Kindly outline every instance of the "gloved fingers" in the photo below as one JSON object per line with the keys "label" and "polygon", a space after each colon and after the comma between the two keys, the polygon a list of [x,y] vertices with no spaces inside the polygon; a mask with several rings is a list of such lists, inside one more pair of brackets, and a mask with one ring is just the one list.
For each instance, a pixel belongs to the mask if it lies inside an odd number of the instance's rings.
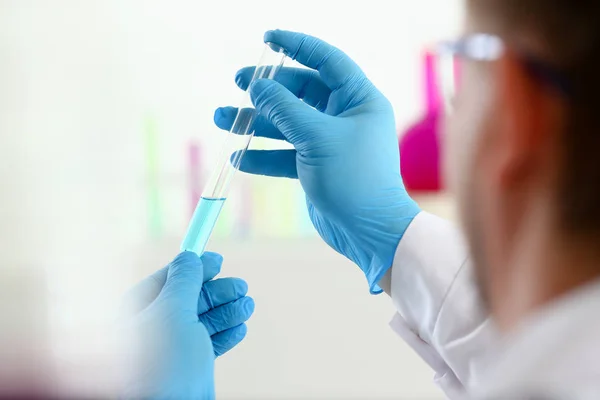
{"label": "gloved fingers", "polygon": [[247,333],[247,327],[245,323],[226,330],[222,332],[216,334],[211,337],[213,345],[215,356],[218,357],[224,354],[230,350],[242,341],[245,337]]}
{"label": "gloved fingers", "polygon": [[211,280],[220,273],[223,261],[222,255],[212,252],[204,252],[201,257],[201,260],[204,267],[203,276],[203,282],[205,283]]}
{"label": "gloved fingers", "polygon": [[158,297],[171,307],[178,311],[192,313],[197,319],[198,300],[203,284],[203,264],[200,258],[195,253],[186,251],[179,254],[169,265],[166,281]]}
{"label": "gloved fingers", "polygon": [[[280,83],[296,96],[304,101],[311,106],[322,112],[326,109],[331,91],[320,77],[318,72],[313,70],[301,68],[284,67],[276,75],[275,80]],[[235,80],[237,85],[243,90],[247,90],[255,71],[255,67],[246,67],[237,72]]]}
{"label": "gloved fingers", "polygon": [[240,169],[241,171],[252,174],[276,177],[283,177],[297,179],[298,175],[296,165],[296,150],[247,150],[241,162]]}
{"label": "gloved fingers", "polygon": [[[285,138],[278,129],[276,129],[265,117],[258,115],[254,118],[253,127],[255,132],[254,135],[256,136],[279,140],[285,140]],[[229,131],[231,130],[238,114],[238,108],[232,107],[221,107],[216,110],[214,116],[214,122],[218,128]],[[238,133],[245,134],[248,132],[234,132],[232,133]],[[244,112],[243,108],[242,112]]]}
{"label": "gloved fingers", "polygon": [[250,297],[242,297],[242,298],[213,309],[199,316],[200,322],[204,324],[210,336],[234,327],[243,323],[248,320],[254,311],[254,300]]}
{"label": "gloved fingers", "polygon": [[245,296],[248,291],[248,285],[244,280],[237,278],[222,278],[220,279],[213,280],[204,284],[198,300],[198,314],[202,314],[212,309],[239,299]]}
{"label": "gloved fingers", "polygon": [[253,82],[250,87],[250,95],[253,103],[260,115],[262,115],[282,133],[289,142],[293,144],[296,149],[300,150],[304,143],[311,141],[315,135],[319,135],[320,129],[330,116],[324,114],[312,108],[303,102],[278,82],[272,80],[260,79]]}
{"label": "gloved fingers", "polygon": [[290,57],[296,60],[307,67],[318,70],[322,79],[325,83],[332,91],[339,89],[344,85],[356,78],[365,78],[364,73],[353,60],[340,50],[333,46],[317,38],[301,33],[279,30],[267,31],[264,37],[265,42],[273,43],[282,47]]}
{"label": "gloved fingers", "polygon": [[[133,287],[124,295],[121,316],[130,316],[138,313],[144,309],[154,301],[161,291],[167,278],[169,266],[165,266],[142,280]],[[206,282],[214,278],[220,271],[223,259],[218,253],[205,252],[201,258],[204,265],[203,276],[203,281]]]}

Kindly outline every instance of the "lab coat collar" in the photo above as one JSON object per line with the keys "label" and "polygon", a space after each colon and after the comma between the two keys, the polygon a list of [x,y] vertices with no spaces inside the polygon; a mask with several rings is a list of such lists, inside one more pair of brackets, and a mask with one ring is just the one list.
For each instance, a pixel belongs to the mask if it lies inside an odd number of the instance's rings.
{"label": "lab coat collar", "polygon": [[[570,399],[589,398],[600,399],[600,280],[597,280],[558,299],[531,316],[513,332],[506,336],[496,351],[492,351],[489,365],[493,365],[489,373],[484,375],[483,380],[475,384],[472,392],[482,398],[488,398],[490,393],[497,393],[498,398],[506,398],[514,393],[528,393],[543,390],[553,394],[565,395]],[[587,394],[578,396],[574,390]]]}

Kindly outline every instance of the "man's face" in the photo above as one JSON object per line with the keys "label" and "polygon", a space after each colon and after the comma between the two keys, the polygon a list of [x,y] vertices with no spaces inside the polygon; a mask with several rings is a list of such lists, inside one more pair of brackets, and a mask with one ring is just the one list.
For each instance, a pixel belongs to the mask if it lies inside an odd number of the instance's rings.
{"label": "man's face", "polygon": [[[447,143],[447,168],[450,187],[457,198],[460,218],[469,243],[480,285],[485,274],[488,255],[486,253],[486,243],[490,235],[494,230],[491,214],[494,192],[492,172],[488,162],[489,155],[493,150],[493,142],[496,135],[496,109],[492,69],[488,63],[468,60],[462,60],[459,65],[460,77],[460,85],[455,96],[452,114],[447,117],[445,123],[445,135]],[[485,298],[486,287],[480,287]]]}

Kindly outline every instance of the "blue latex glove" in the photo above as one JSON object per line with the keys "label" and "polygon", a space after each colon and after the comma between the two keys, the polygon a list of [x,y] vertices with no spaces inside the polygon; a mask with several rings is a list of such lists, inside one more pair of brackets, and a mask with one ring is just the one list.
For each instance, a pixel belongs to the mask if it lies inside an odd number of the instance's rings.
{"label": "blue latex glove", "polygon": [[[246,322],[254,312],[254,302],[252,298],[246,296],[248,289],[246,282],[238,278],[228,278],[214,279],[220,272],[223,260],[222,256],[216,253],[205,252],[201,258],[204,266],[203,279],[203,286],[198,299],[198,315],[200,320],[206,327],[212,340],[215,356],[221,356],[230,350],[243,340],[247,332]],[[145,278],[128,292],[125,301],[126,313],[130,316],[141,311],[155,300],[164,286],[170,265]]]}
{"label": "blue latex glove", "polygon": [[208,253],[201,258],[189,251],[178,255],[165,269],[166,275],[163,283],[162,270],[144,280],[130,292],[127,313],[135,313],[124,322],[125,343],[123,350],[125,363],[123,372],[124,382],[122,398],[214,399],[214,368],[215,350],[213,344],[217,335],[222,335],[226,350],[239,341],[230,342],[237,335],[231,332],[241,332],[238,327],[252,314],[254,306],[252,299],[239,295],[247,290],[244,281],[224,279],[203,283],[218,273],[222,259],[218,254]]}
{"label": "blue latex glove", "polygon": [[[281,46],[287,54],[312,70],[288,68],[282,69],[277,77],[277,81],[257,80],[250,89],[252,100],[260,116],[255,121],[255,135],[264,137],[289,141],[295,150],[258,151],[252,149],[245,154],[240,169],[250,173],[279,177],[299,178],[306,195],[309,214],[313,224],[323,239],[334,249],[358,265],[366,275],[372,293],[382,292],[377,284],[391,266],[397,246],[408,226],[420,210],[405,190],[400,172],[399,150],[392,107],[388,101],[366,77],[357,65],[343,52],[320,40],[303,34],[277,30],[265,33],[265,41]],[[218,127],[228,130],[231,126],[237,110],[231,106],[216,110],[215,122]],[[246,89],[252,76],[254,68],[245,68],[237,73],[236,82],[240,88]]]}

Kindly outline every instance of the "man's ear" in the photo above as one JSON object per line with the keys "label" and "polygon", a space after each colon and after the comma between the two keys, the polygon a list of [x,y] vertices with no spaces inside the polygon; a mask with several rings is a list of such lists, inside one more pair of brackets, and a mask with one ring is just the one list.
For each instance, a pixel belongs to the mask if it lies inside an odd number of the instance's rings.
{"label": "man's ear", "polygon": [[552,103],[550,99],[554,97],[550,91],[528,71],[524,62],[516,53],[507,49],[496,65],[497,91],[499,109],[497,113],[498,131],[499,136],[496,141],[498,147],[496,151],[499,156],[497,165],[500,175],[500,183],[509,188],[523,183],[533,174],[537,173],[541,162],[547,158],[552,132],[556,129],[552,125],[554,120]]}

